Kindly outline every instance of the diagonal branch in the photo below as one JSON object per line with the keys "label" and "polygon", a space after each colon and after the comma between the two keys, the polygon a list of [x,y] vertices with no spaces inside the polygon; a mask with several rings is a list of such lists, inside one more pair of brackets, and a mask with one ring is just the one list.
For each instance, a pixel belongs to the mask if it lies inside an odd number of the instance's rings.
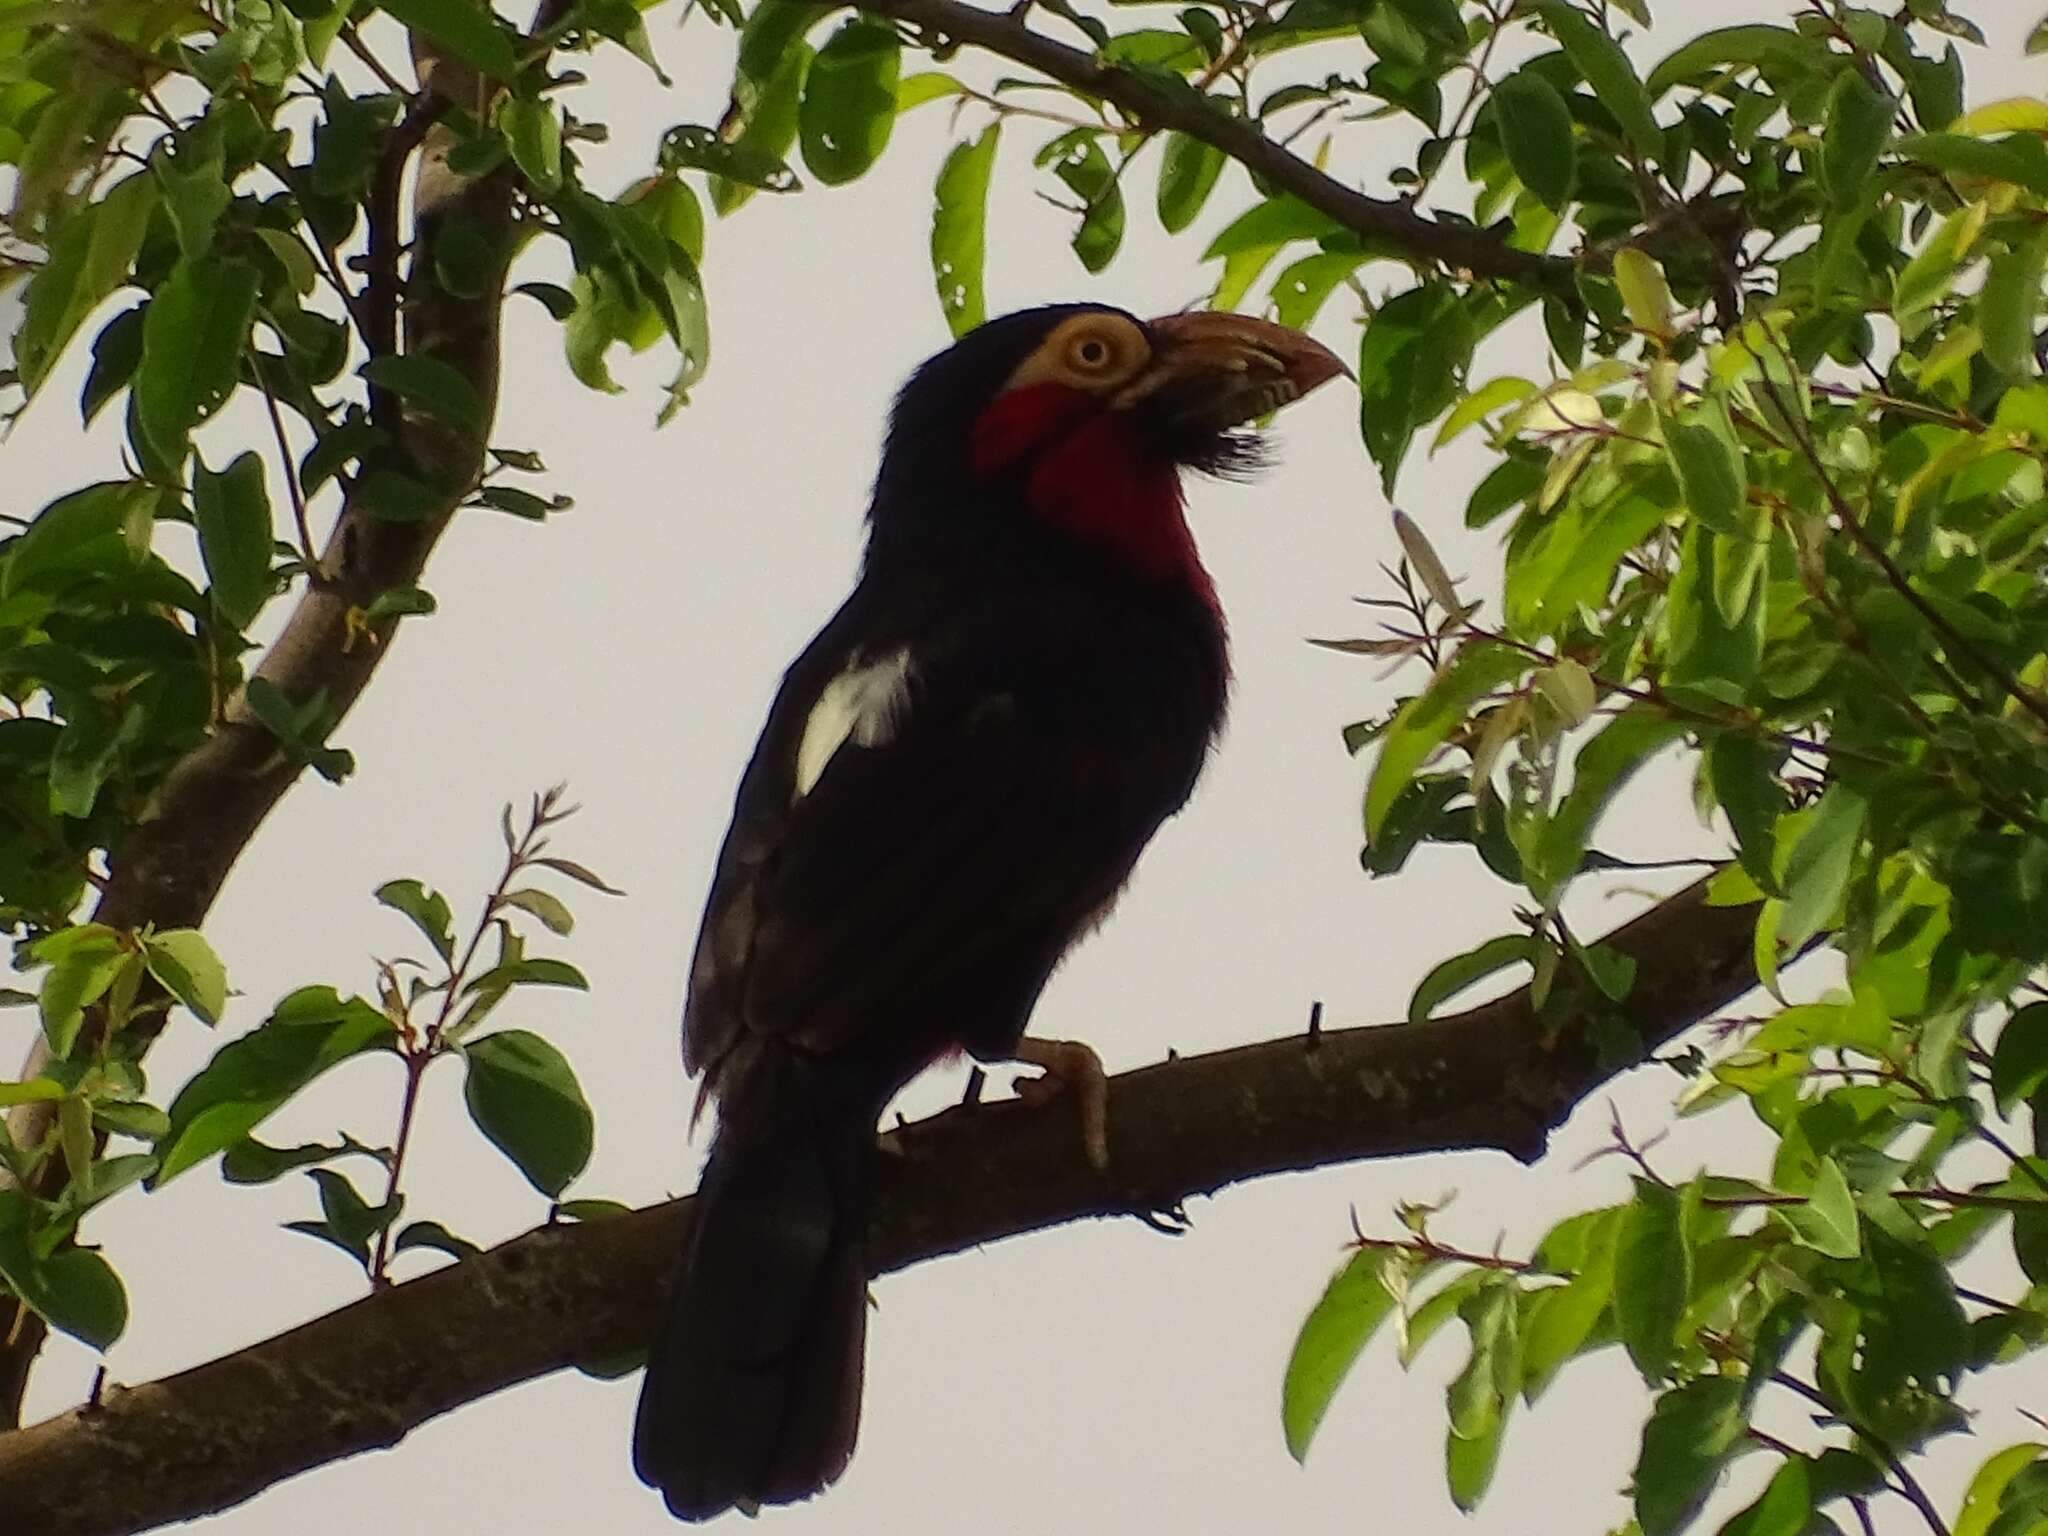
{"label": "diagonal branch", "polygon": [[[1496,1148],[1532,1162],[1574,1105],[1627,1066],[1752,988],[1753,908],[1709,908],[1701,881],[1639,916],[1606,941],[1637,964],[1635,987],[1622,1005],[1566,980],[1548,1018],[1538,1018],[1525,989],[1444,1020],[1300,1035],[1123,1073],[1110,1082],[1111,1172],[1099,1174],[1083,1158],[1071,1119],[1010,1104],[953,1110],[898,1133],[900,1156],[887,1159],[870,1253],[877,1273],[1078,1219],[1157,1211],[1248,1178],[1360,1159],[1460,1148]],[[13,1527],[47,1536],[122,1536],[229,1507],[302,1470],[399,1441],[412,1428],[481,1396],[577,1363],[617,1361],[645,1345],[688,1199],[593,1224],[543,1228],[231,1355],[0,1437],[0,1503]],[[1592,1042],[1618,1038],[1634,1042],[1621,1060]]]}
{"label": "diagonal branch", "polygon": [[1146,129],[1176,129],[1225,153],[1267,185],[1293,195],[1363,239],[1411,259],[1489,277],[1528,281],[1563,292],[1571,292],[1572,264],[1568,259],[1518,250],[1491,230],[1428,218],[1406,201],[1375,198],[1348,186],[1266,136],[1253,121],[1230,115],[1183,82],[1150,77],[1058,42],[1031,29],[1017,12],[994,12],[948,0],[854,0],[860,11],[915,25],[1022,64],[1076,90],[1113,103]]}
{"label": "diagonal branch", "polygon": [[[351,495],[319,560],[320,569],[254,673],[297,705],[324,695],[330,721],[347,714],[387,651],[398,620],[365,623],[364,613],[381,593],[416,584],[426,560],[482,470],[483,444],[421,420],[394,422],[396,441],[380,466],[436,488],[439,508],[417,522],[388,521]],[[217,729],[168,771],[141,819],[115,848],[92,919],[118,928],[198,926],[257,828],[304,770],[237,695]],[[497,393],[501,304],[454,296],[433,281],[435,242],[452,223],[480,233],[501,256],[488,289],[500,288],[513,248],[512,169],[503,168],[477,180],[459,177],[444,164],[456,136],[416,108],[406,132],[391,137],[378,176],[396,182],[419,149],[413,196],[415,257],[400,341],[399,294],[385,290],[372,295],[377,333],[410,354],[435,356],[467,378],[489,415]],[[0,1429],[13,1425],[44,1330],[40,1319],[0,1297]],[[36,1147],[49,1132],[55,1107],[42,1101],[17,1107],[7,1125],[16,1145]],[[483,84],[474,73],[442,69],[432,77],[436,93],[474,113]],[[39,1041],[23,1073],[32,1077],[50,1063],[47,1048]],[[382,233],[373,217],[370,245],[396,248],[397,232]],[[396,198],[381,217],[397,218]]]}

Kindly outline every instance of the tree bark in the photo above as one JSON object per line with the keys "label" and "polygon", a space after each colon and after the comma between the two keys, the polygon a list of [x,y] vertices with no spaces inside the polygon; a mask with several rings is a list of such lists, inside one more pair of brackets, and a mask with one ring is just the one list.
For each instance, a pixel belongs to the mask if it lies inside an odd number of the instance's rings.
{"label": "tree bark", "polygon": [[[1187,1198],[1255,1177],[1361,1159],[1449,1149],[1499,1148],[1528,1163],[1543,1154],[1549,1131],[1595,1088],[1753,988],[1753,907],[1708,907],[1702,881],[1646,911],[1605,940],[1637,966],[1631,994],[1618,1004],[1566,974],[1540,1014],[1525,988],[1450,1018],[1298,1035],[1122,1073],[1110,1082],[1111,1169],[1101,1174],[1083,1158],[1071,1109],[1036,1114],[1014,1103],[957,1108],[885,1137],[870,1264],[878,1274],[1002,1238],[1088,1218],[1171,1211]],[[544,1228],[209,1363],[0,1437],[0,1504],[12,1528],[48,1536],[120,1536],[231,1507],[296,1472],[399,1440],[415,1426],[489,1393],[577,1363],[615,1362],[644,1347],[692,1204],[687,1198],[607,1221]]]}

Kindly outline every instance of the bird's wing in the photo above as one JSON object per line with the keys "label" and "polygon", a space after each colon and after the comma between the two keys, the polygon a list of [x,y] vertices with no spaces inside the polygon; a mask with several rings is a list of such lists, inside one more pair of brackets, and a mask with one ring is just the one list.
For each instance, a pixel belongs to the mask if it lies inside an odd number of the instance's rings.
{"label": "bird's wing", "polygon": [[[821,764],[814,717],[793,728],[797,705],[779,703],[748,779],[705,919],[685,1022],[688,1056],[709,1068],[749,1037],[774,1037],[811,1053],[873,1048],[907,1076],[944,1043],[1013,1035],[1063,950],[1118,890],[1155,827],[1187,797],[1215,720],[1194,710],[1183,729],[1164,729],[1149,711],[1120,709],[1100,658],[1021,654],[1012,646],[970,650],[971,659],[911,656],[907,697],[885,729],[847,729]],[[812,677],[800,697],[828,697]]]}

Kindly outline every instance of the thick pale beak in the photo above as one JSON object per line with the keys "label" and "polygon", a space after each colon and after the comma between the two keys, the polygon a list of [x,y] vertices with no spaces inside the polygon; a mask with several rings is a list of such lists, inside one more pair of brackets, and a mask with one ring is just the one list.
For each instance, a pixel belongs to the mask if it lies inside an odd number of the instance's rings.
{"label": "thick pale beak", "polygon": [[1307,335],[1269,321],[1235,313],[1198,311],[1170,314],[1147,323],[1156,348],[1152,363],[1115,398],[1120,407],[1151,400],[1178,424],[1222,431],[1266,415],[1302,397],[1332,379],[1352,372],[1334,353]]}

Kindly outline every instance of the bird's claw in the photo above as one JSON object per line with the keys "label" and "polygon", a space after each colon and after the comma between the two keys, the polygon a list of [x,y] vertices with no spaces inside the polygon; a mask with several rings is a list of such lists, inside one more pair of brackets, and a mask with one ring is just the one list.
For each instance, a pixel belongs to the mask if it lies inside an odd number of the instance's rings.
{"label": "bird's claw", "polygon": [[1107,1076],[1097,1052],[1084,1043],[1023,1037],[1012,1053],[1014,1060],[1043,1069],[1043,1076],[1022,1079],[1015,1085],[1019,1098],[1034,1107],[1050,1102],[1065,1090],[1072,1090],[1081,1122],[1083,1150],[1091,1165],[1099,1171],[1107,1171],[1109,1164],[1107,1141]]}
{"label": "bird's claw", "polygon": [[1172,1206],[1165,1207],[1133,1209],[1130,1214],[1146,1226],[1163,1235],[1178,1237],[1192,1229],[1192,1222],[1181,1202],[1175,1202]]}

